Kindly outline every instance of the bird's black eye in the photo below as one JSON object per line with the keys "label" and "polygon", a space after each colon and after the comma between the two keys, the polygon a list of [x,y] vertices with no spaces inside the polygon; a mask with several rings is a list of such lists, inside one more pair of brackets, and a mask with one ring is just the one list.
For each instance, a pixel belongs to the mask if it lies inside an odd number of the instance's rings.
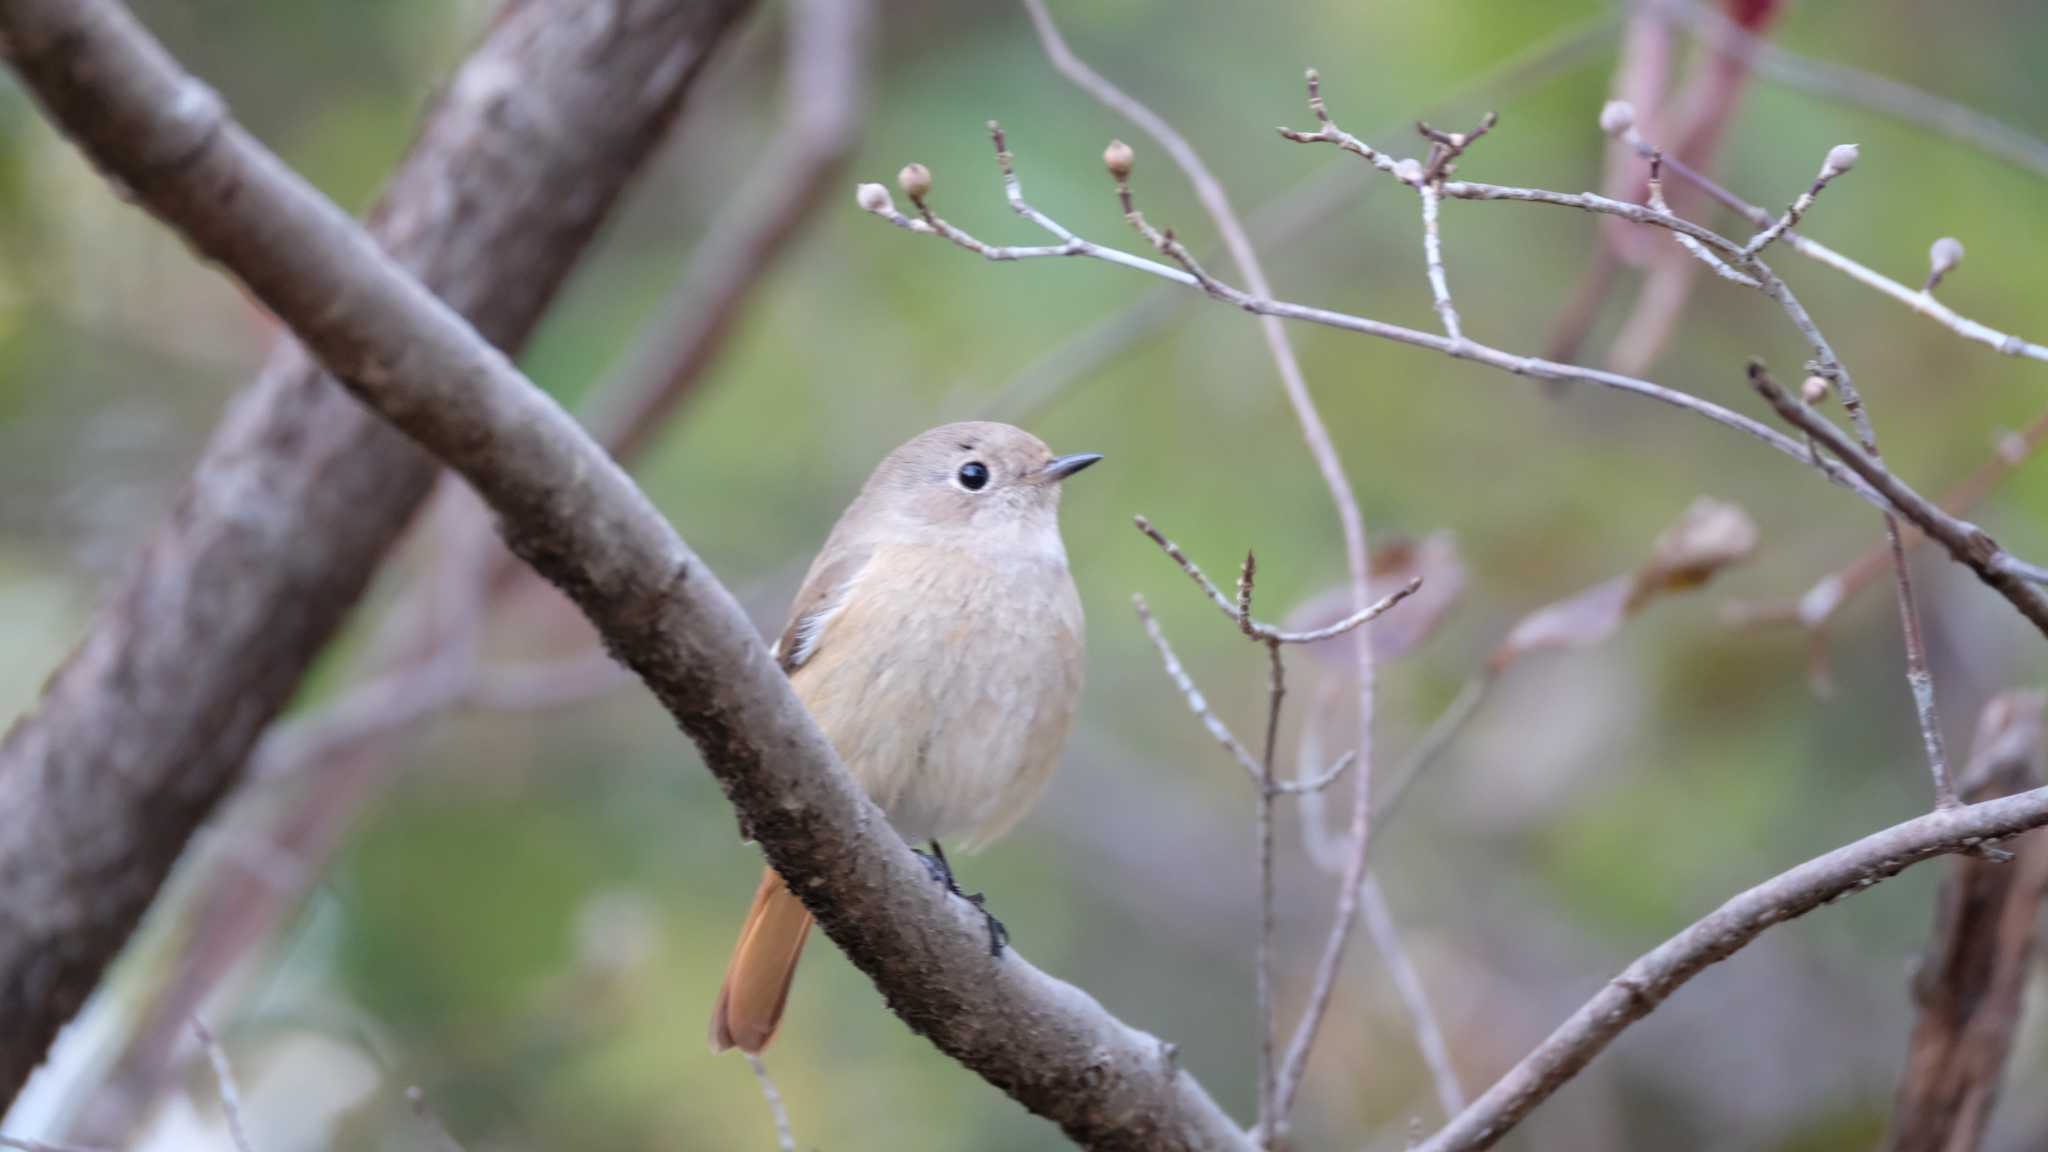
{"label": "bird's black eye", "polygon": [[957,474],[958,483],[968,491],[980,491],[987,483],[990,475],[986,466],[979,461],[969,461],[961,466]]}

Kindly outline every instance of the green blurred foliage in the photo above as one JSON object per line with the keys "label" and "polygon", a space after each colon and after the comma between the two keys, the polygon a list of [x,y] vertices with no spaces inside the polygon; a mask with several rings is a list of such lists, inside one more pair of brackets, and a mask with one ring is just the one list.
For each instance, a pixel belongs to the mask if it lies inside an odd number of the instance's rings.
{"label": "green blurred foliage", "polygon": [[[1831,634],[1836,693],[1812,696],[1798,636],[1727,628],[1723,600],[1786,600],[1874,540],[1870,510],[1751,441],[1661,406],[1579,387],[1557,396],[1491,370],[1335,331],[1299,327],[1291,333],[1376,537],[1454,530],[1471,574],[1467,594],[1439,636],[1383,673],[1377,759],[1390,766],[1519,615],[1636,564],[1658,532],[1701,492],[1745,505],[1763,529],[1754,563],[1648,613],[1602,649],[1531,657],[1407,805],[1375,855],[1471,1091],[1484,1085],[1620,964],[1747,884],[1927,803],[1892,608],[1881,589],[1845,610]],[[770,1147],[767,1113],[745,1064],[706,1054],[703,1021],[759,864],[686,742],[638,691],[553,714],[447,718],[392,749],[405,770],[226,1009],[238,1058],[258,1068],[294,1029],[319,1029],[377,1069],[377,1086],[291,1147],[418,1147],[402,1089],[418,1083],[469,1148]],[[1188,296],[1166,327],[1060,391],[1025,421],[1057,448],[1108,454],[1067,497],[1065,535],[1092,624],[1086,705],[1054,794],[1013,839],[963,864],[1033,960],[1165,1037],[1234,1114],[1249,1116],[1254,1058],[1250,797],[1162,676],[1127,603],[1142,590],[1226,718],[1250,732],[1261,699],[1261,662],[1127,523],[1143,511],[1216,572],[1254,545],[1271,616],[1342,579],[1337,524],[1252,324]],[[929,164],[939,211],[988,240],[1036,241],[1003,203],[982,123],[1002,119],[1033,203],[1091,238],[1131,246],[1096,158],[1111,134],[1133,140],[1145,212],[1208,252],[1215,235],[1160,152],[1049,71],[1019,9],[927,2],[887,6],[862,150],[797,247],[764,279],[722,361],[635,473],[692,544],[772,627],[806,559],[877,458],[924,425],[985,411],[1023,367],[1154,287],[1128,271],[1078,260],[992,265],[859,214],[851,182]],[[0,122],[0,705],[23,709],[161,510],[269,337],[259,313],[143,216],[114,200],[9,89]],[[1879,1131],[1910,1019],[1902,974],[1927,927],[1932,868],[1788,927],[1686,990],[1529,1123],[1512,1146],[1862,1149]],[[1351,158],[1276,140],[1273,124],[1302,124],[1301,67],[1316,64],[1345,127],[1407,152],[1400,126],[1530,45],[1607,12],[1599,3],[1298,4],[1270,10],[1133,1],[1056,7],[1076,51],[1181,126],[1248,211]],[[1717,169],[1761,203],[1789,201],[1833,143],[1859,141],[1863,161],[1826,194],[1807,231],[1913,283],[1933,237],[1953,233],[1971,254],[1942,297],[1991,325],[2028,331],[2048,306],[2043,176],[1861,109],[1760,81],[1748,92]],[[364,208],[409,142],[416,118],[489,14],[483,2],[150,0],[137,8],[263,139],[344,206]],[[522,359],[535,381],[570,404],[617,366],[775,129],[781,15],[770,11],[714,69],[672,144],[606,232]],[[771,1064],[804,1148],[1041,1149],[1059,1135],[906,1032],[822,939],[813,945]],[[1858,375],[1896,467],[1930,491],[1962,475],[2039,408],[2048,373],[1964,342],[1840,277],[1781,253],[1779,264]],[[1808,2],[1785,17],[1780,44],[1913,83],[2048,134],[2037,58],[2048,10],[2014,1],[1947,7]],[[1448,203],[1446,257],[1468,332],[1500,347],[1540,352],[1596,241],[1596,221],[1544,207]],[[1305,1090],[1300,1147],[1388,1146],[1436,1108],[1378,961],[1360,944]],[[1265,258],[1283,296],[1433,328],[1413,201],[1380,183]],[[1469,177],[1574,190],[1598,186],[1611,41],[1560,74],[1503,94],[1500,127],[1463,162]],[[1989,694],[2040,680],[2041,640],[1969,578],[1919,561],[1946,727],[1958,751]],[[1757,353],[1795,376],[1801,346],[1767,301],[1705,279],[1654,378],[1753,413],[1740,366]],[[1283,859],[1281,1006],[1297,1011],[1334,894],[1296,852]],[[2021,555],[2048,556],[2048,475],[2023,467],[1979,516]],[[362,630],[422,561],[408,555],[302,693],[309,708],[344,685]],[[121,974],[132,994],[170,962],[169,910]],[[301,1100],[256,1092],[251,1109],[287,1133]],[[2038,1103],[2019,1102],[2008,1141],[2048,1123]],[[1299,701],[1336,673],[1298,657]],[[540,629],[508,618],[498,640],[529,651]],[[1587,352],[1603,351],[1625,308],[1609,307]],[[228,825],[260,830],[261,801]]]}

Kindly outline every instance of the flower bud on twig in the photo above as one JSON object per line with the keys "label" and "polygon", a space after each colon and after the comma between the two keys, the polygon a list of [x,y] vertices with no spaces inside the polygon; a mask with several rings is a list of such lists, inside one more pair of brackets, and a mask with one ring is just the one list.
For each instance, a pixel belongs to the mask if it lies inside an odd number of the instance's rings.
{"label": "flower bud on twig", "polygon": [[897,178],[899,188],[914,202],[922,201],[930,192],[932,185],[932,176],[930,170],[923,164],[914,162],[904,166],[900,171]]}
{"label": "flower bud on twig", "polygon": [[1103,163],[1114,179],[1121,182],[1127,179],[1131,173],[1134,161],[1134,153],[1131,147],[1119,139],[1112,139],[1103,152]]}
{"label": "flower bud on twig", "polygon": [[878,183],[863,183],[858,186],[856,198],[860,208],[871,213],[886,214],[894,210],[893,200],[885,187]]}
{"label": "flower bud on twig", "polygon": [[1941,237],[1931,245],[1929,252],[1930,272],[1922,291],[1932,291],[1946,275],[1962,262],[1965,252],[1963,244],[1953,237]]}
{"label": "flower bud on twig", "polygon": [[1599,125],[1602,132],[1611,137],[1619,137],[1634,127],[1636,120],[1636,110],[1630,102],[1622,100],[1610,100],[1603,106],[1599,118]]}

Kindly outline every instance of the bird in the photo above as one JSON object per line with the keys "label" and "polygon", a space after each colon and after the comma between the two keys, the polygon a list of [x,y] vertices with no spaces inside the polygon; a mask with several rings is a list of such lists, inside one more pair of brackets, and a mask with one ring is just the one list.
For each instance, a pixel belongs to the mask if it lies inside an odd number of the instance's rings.
{"label": "bird", "polygon": [[[1053,775],[1081,693],[1085,621],[1057,521],[1064,481],[1102,459],[1095,452],[1055,456],[1038,437],[1008,424],[975,421],[941,425],[907,440],[882,460],[835,525],[810,567],[772,654],[839,757],[908,843],[928,843],[927,868],[952,892],[982,907],[982,898],[961,893],[940,845],[946,839],[970,853],[1007,834],[1035,804]],[[716,997],[710,1029],[712,1051],[762,1052],[776,1034],[813,917],[771,866],[765,869]],[[985,907],[992,953],[999,955],[1008,935]]]}

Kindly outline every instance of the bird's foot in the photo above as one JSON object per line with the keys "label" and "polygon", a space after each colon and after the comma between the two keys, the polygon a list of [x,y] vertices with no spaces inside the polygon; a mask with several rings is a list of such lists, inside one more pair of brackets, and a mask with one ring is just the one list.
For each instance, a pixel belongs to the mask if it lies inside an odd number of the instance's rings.
{"label": "bird's foot", "polygon": [[924,865],[934,882],[940,884],[951,894],[965,897],[938,842],[932,840],[929,844],[929,851],[912,849],[913,854],[917,856]]}
{"label": "bird's foot", "polygon": [[960,893],[964,899],[975,907],[984,916],[989,938],[990,954],[992,958],[1000,958],[1009,941],[1009,934],[1005,925],[987,909],[985,894],[979,892],[971,894]]}
{"label": "bird's foot", "polygon": [[962,891],[938,841],[929,841],[929,851],[912,850],[924,864],[933,881],[942,885],[951,894],[961,898],[975,907],[984,917],[988,932],[991,957],[1000,957],[1009,942],[1009,932],[1001,921],[987,910],[985,894],[978,892],[970,894]]}

